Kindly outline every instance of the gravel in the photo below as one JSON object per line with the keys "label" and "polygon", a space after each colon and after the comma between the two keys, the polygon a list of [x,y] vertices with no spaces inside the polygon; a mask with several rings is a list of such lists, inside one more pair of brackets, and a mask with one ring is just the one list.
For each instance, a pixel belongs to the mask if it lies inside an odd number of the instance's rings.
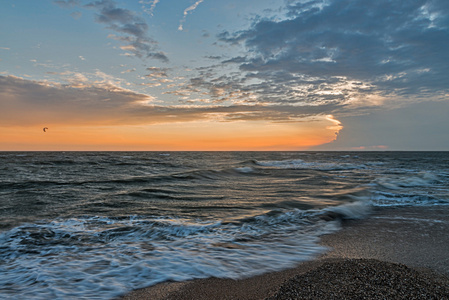
{"label": "gravel", "polygon": [[334,262],[327,262],[316,268],[306,273],[297,275],[286,281],[274,295],[266,300],[285,299],[409,299],[449,299],[449,278],[438,277],[424,272],[419,272],[404,265],[371,259],[348,259]]}

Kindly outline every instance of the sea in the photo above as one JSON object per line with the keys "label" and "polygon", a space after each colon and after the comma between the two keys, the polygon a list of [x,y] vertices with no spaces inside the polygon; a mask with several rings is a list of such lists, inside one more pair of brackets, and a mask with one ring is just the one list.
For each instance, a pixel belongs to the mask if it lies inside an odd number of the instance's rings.
{"label": "sea", "polygon": [[444,209],[449,206],[449,152],[0,152],[0,299],[113,299],[130,291],[166,281],[181,281],[208,277],[241,278],[293,267],[301,262],[313,259],[328,250],[319,243],[322,236],[342,229],[342,220],[368,218],[375,209],[392,209],[403,206],[426,208],[440,206]]}

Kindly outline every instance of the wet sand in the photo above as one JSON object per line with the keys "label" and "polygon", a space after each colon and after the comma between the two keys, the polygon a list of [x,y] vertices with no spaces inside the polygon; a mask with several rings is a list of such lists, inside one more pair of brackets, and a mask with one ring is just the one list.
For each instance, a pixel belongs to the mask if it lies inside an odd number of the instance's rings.
{"label": "wet sand", "polygon": [[120,299],[134,300],[143,299],[266,299],[339,299],[343,298],[392,299],[449,299],[449,206],[384,209],[377,209],[369,218],[362,220],[347,220],[342,222],[343,229],[336,233],[322,236],[322,244],[330,248],[330,251],[314,260],[284,271],[270,273],[239,280],[211,278],[181,282],[170,282],[134,291]]}

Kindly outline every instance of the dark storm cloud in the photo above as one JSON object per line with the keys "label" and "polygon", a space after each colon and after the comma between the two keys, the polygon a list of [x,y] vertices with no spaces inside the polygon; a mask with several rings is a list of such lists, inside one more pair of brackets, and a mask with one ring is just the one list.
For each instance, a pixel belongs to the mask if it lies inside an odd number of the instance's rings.
{"label": "dark storm cloud", "polygon": [[428,94],[448,91],[449,81],[447,74],[449,67],[449,6],[446,0],[380,1],[344,0],[332,1],[296,1],[288,6],[287,18],[279,21],[268,19],[256,20],[250,29],[233,33],[225,32],[219,35],[220,41],[231,44],[242,44],[250,55],[237,57],[222,63],[236,63],[246,75],[245,79],[256,78],[263,82],[253,87],[266,97],[271,94],[274,98],[284,93],[294,95],[298,85],[309,86],[309,91],[319,92],[323,85],[311,86],[309,81],[325,81],[324,85],[332,87],[332,81],[360,81],[371,84],[370,93],[374,90],[387,94],[415,95],[419,93]]}

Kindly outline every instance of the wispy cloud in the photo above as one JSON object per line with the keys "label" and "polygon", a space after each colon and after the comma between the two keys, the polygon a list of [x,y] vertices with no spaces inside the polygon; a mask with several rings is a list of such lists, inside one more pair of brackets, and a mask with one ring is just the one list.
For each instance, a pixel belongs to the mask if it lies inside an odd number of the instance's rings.
{"label": "wispy cloud", "polygon": [[76,6],[81,5],[81,1],[79,0],[54,0],[53,2],[61,7],[66,8],[71,8]]}
{"label": "wispy cloud", "polygon": [[78,11],[72,13],[69,15],[71,15],[73,19],[77,20],[81,18],[82,17],[82,13]]}
{"label": "wispy cloud", "polygon": [[[148,1],[140,0],[139,3],[143,5],[142,7],[145,12],[152,16],[153,16],[154,9],[155,9],[157,4],[161,1],[157,0]],[[147,5],[150,4],[150,8],[146,8],[145,4],[146,5]]]}
{"label": "wispy cloud", "polygon": [[117,7],[114,1],[110,0],[103,0],[87,4],[86,7],[92,8],[97,10],[96,21],[107,25],[107,28],[117,33],[119,35],[109,35],[116,40],[126,43],[127,49],[129,51],[139,58],[153,58],[164,62],[168,62],[167,56],[162,52],[157,50],[157,42],[148,36],[148,26],[145,21],[134,13],[134,12],[127,9]]}
{"label": "wispy cloud", "polygon": [[183,18],[182,18],[178,27],[178,30],[181,31],[183,30],[183,26],[186,20],[188,14],[193,12],[198,6],[200,4],[205,0],[198,0],[192,5],[184,10],[183,14]]}
{"label": "wispy cloud", "polygon": [[136,70],[136,68],[131,68],[133,69],[128,69],[121,72],[122,74],[127,73],[135,72]]}
{"label": "wispy cloud", "polygon": [[[96,22],[105,24],[106,28],[114,32],[114,34],[110,34],[109,37],[120,42],[125,44],[121,48],[127,51],[129,55],[135,56],[143,59],[148,58],[159,60],[163,62],[168,62],[168,56],[158,49],[158,43],[153,38],[149,37],[148,26],[144,19],[140,17],[134,12],[128,9],[118,7],[115,1],[111,0],[102,0],[100,1],[93,1],[88,3],[83,6],[84,7],[96,10]],[[70,8],[82,5],[81,1],[77,0],[59,0],[53,2],[64,8]],[[76,18],[81,17],[81,12],[75,12],[71,15]]]}
{"label": "wispy cloud", "polygon": [[145,76],[147,77],[160,79],[161,78],[166,78],[168,77],[168,73],[167,72],[171,69],[167,68],[151,67],[147,67],[149,68],[145,69],[151,72]]}

